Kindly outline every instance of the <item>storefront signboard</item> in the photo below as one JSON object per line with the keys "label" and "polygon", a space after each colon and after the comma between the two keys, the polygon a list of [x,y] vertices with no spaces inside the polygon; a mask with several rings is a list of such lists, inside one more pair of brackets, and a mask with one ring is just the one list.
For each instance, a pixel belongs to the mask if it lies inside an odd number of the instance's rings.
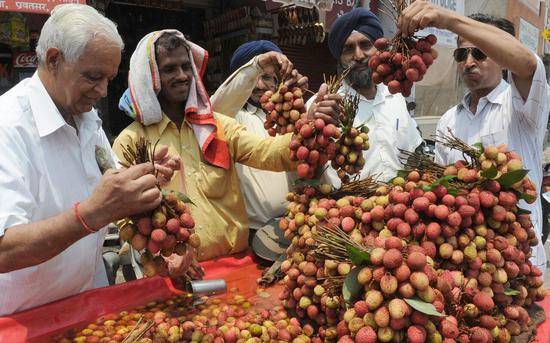
{"label": "storefront signboard", "polygon": [[77,3],[84,4],[87,2],[84,0],[31,0],[27,1],[13,0],[0,0],[0,11],[22,12],[31,13],[49,14],[53,9],[56,6],[60,4],[73,3]]}

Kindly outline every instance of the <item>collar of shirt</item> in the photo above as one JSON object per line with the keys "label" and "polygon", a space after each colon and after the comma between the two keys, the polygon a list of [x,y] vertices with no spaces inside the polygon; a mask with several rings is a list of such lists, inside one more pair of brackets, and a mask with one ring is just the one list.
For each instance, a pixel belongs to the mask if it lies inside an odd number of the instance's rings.
{"label": "collar of shirt", "polygon": [[247,102],[245,108],[246,111],[253,115],[255,115],[261,119],[263,121],[265,121],[266,117],[266,115],[264,111],[262,109],[255,106]]}
{"label": "collar of shirt", "polygon": [[[44,137],[51,134],[66,125],[68,125],[61,114],[45,88],[37,73],[35,73],[31,78],[28,86],[32,89],[28,96],[31,109],[36,125],[40,137]],[[79,129],[82,127],[91,125],[90,129],[94,131],[100,129],[102,122],[93,108],[92,111],[87,112],[75,117],[75,122]]]}
{"label": "collar of shirt", "polygon": [[[159,123],[153,124],[151,125],[157,125],[158,133],[159,137],[163,135],[164,132],[168,127],[170,125],[174,128],[176,128],[176,125],[171,120],[164,112],[162,115],[162,119]],[[182,124],[183,125],[188,125],[190,128],[191,126],[185,118]]]}
{"label": "collar of shirt", "polygon": [[361,101],[373,102],[372,103],[373,106],[377,106],[382,104],[386,101],[386,97],[391,96],[387,88],[382,84],[376,85],[376,94],[374,99],[370,100],[365,97],[359,93],[346,82],[348,81],[344,81],[338,93],[344,95],[347,93],[353,96],[358,95]]}
{"label": "collar of shirt", "polygon": [[[494,89],[487,95],[479,100],[478,107],[476,113],[481,113],[484,106],[488,103],[502,105],[505,92],[510,85],[502,79],[498,86]],[[465,111],[471,119],[475,118],[475,114],[470,112],[469,106],[471,99],[471,92],[467,92],[462,99],[458,106],[459,111],[465,110]]]}

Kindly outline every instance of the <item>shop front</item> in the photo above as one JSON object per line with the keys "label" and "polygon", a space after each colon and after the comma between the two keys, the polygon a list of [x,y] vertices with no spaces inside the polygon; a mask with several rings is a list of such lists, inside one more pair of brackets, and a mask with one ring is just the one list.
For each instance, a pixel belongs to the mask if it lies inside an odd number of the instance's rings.
{"label": "shop front", "polygon": [[40,31],[48,16],[55,6],[66,3],[85,3],[85,0],[44,0],[22,1],[5,0],[0,2],[0,95],[7,91],[17,83],[23,79],[32,76],[37,67],[37,60],[35,52],[36,44],[38,40]]}

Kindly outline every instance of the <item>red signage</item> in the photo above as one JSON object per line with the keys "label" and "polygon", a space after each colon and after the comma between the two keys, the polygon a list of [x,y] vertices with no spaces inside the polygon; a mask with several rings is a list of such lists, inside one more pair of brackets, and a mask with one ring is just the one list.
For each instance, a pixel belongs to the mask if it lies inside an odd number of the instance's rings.
{"label": "red signage", "polygon": [[326,13],[325,20],[325,30],[329,32],[333,23],[337,18],[350,11],[355,7],[358,0],[334,0],[332,9]]}
{"label": "red signage", "polygon": [[48,14],[52,11],[54,7],[60,4],[73,3],[85,4],[87,2],[84,0],[27,0],[23,1],[17,0],[0,0],[0,11],[23,12]]}
{"label": "red signage", "polygon": [[271,11],[279,8],[283,6],[283,4],[279,2],[276,2],[272,0],[265,0],[266,4],[265,5],[267,11]]}
{"label": "red signage", "polygon": [[14,54],[13,63],[14,68],[36,68],[38,65],[37,56],[35,52],[22,52],[15,55]]}

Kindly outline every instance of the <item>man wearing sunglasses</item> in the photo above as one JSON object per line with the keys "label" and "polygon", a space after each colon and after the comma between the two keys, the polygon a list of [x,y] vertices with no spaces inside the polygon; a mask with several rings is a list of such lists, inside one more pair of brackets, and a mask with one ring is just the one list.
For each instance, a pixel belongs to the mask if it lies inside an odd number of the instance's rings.
{"label": "man wearing sunglasses", "polygon": [[[478,15],[468,18],[425,1],[417,0],[404,10],[397,27],[403,35],[410,35],[420,28],[433,27],[450,30],[458,35],[457,48],[453,54],[461,77],[469,90],[460,103],[446,112],[439,121],[437,130],[438,134],[445,134],[449,129],[459,138],[471,145],[480,142],[485,145],[507,144],[510,149],[520,153],[530,177],[539,189],[542,181],[542,159],[543,143],[548,114],[548,86],[546,79],[544,66],[540,58],[511,35],[502,30],[506,25],[504,20],[482,15]],[[542,224],[542,212],[540,198],[536,203],[529,205],[523,203],[522,207],[532,212],[531,218],[539,239],[539,245],[534,248],[532,262],[544,272],[546,268],[546,258],[540,239]],[[464,158],[461,153],[436,145],[436,160],[444,165]],[[502,79],[502,70],[508,70],[508,83]]]}

